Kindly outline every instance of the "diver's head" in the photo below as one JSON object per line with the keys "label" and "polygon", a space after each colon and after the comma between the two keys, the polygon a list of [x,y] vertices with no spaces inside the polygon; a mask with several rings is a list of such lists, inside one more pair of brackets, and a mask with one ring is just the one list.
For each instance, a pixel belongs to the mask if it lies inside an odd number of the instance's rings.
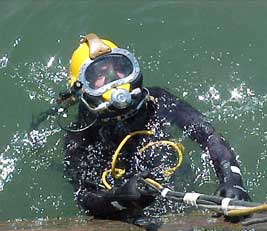
{"label": "diver's head", "polygon": [[112,42],[108,40],[100,39],[96,34],[88,34],[81,40],[81,44],[74,52],[70,61],[69,77],[69,81],[68,83],[70,87],[77,81],[81,81],[83,88],[84,102],[87,106],[88,110],[102,117],[107,117],[111,116],[122,115],[131,111],[136,111],[141,107],[148,95],[147,90],[143,89],[142,84],[143,79],[138,62],[132,53],[125,49],[119,48]]}

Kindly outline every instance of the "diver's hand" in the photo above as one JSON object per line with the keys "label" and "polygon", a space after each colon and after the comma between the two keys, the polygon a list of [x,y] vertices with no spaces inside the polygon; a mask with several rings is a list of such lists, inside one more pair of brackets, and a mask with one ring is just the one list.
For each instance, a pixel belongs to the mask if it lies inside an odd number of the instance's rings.
{"label": "diver's hand", "polygon": [[[217,189],[216,194],[218,196],[236,199],[238,200],[242,200],[249,201],[251,200],[246,190],[243,185],[242,177],[241,176],[241,172],[239,168],[233,160],[232,162],[225,160],[224,160],[220,163],[219,167],[219,171],[218,174],[220,182],[219,188]],[[225,217],[227,221],[236,222],[240,221],[243,217],[233,217],[225,216]]]}
{"label": "diver's hand", "polygon": [[235,184],[230,183],[232,182],[225,182],[220,185],[216,192],[216,195],[219,196],[241,200],[250,201],[250,198],[247,192],[244,188],[245,187]]}
{"label": "diver's hand", "polygon": [[[232,164],[228,161],[222,161],[220,165],[221,166],[220,170],[220,185],[216,192],[217,197],[218,196],[240,200],[251,201],[251,200],[245,188],[244,188],[240,170],[238,166],[230,165]],[[238,222],[244,218],[245,217],[233,217],[225,216],[225,220],[232,222]]]}
{"label": "diver's hand", "polygon": [[129,180],[126,184],[121,187],[116,189],[114,195],[116,200],[122,205],[128,208],[144,208],[150,205],[155,199],[155,197],[157,193],[146,185],[143,185],[141,189],[139,182],[140,177],[144,177],[144,175],[140,176],[134,176],[131,178]]}
{"label": "diver's hand", "polygon": [[[227,197],[225,198],[231,198],[239,200],[251,201],[251,200],[247,192],[244,188],[242,184],[236,184],[233,182],[225,182],[221,184],[217,190],[216,193],[217,196]],[[240,221],[247,217],[248,216],[243,217],[233,216],[235,217],[226,216],[225,214],[225,220],[231,222],[235,223]]]}

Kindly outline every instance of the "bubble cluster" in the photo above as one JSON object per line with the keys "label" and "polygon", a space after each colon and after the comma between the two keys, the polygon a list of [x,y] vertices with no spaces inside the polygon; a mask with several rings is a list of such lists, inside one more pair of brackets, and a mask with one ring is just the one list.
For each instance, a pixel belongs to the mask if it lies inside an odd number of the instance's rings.
{"label": "bubble cluster", "polygon": [[10,145],[7,145],[7,146],[4,151],[0,154],[0,191],[3,191],[5,183],[11,180],[12,174],[15,169],[15,165],[16,159],[11,157],[6,156],[6,154],[10,149]]}
{"label": "bubble cluster", "polygon": [[7,54],[5,55],[4,56],[0,58],[0,69],[5,68],[7,66],[9,58],[8,60],[8,58]]}
{"label": "bubble cluster", "polygon": [[[14,185],[22,189],[18,192],[21,198],[29,205],[23,209],[28,215],[21,214],[21,217],[29,216],[32,217],[39,217],[46,216],[50,214],[64,214],[64,208],[61,212],[61,208],[70,206],[66,202],[65,196],[62,192],[62,188],[52,186],[55,179],[59,183],[64,184],[63,182],[68,180],[63,179],[63,162],[64,156],[62,148],[62,135],[54,117],[50,116],[47,121],[43,122],[38,129],[30,131],[25,131],[19,127],[7,145],[1,148],[0,157],[0,191],[2,191],[4,196],[8,196],[9,190],[7,186]],[[43,110],[47,109],[46,101],[49,104],[53,104],[59,92],[58,87],[62,88],[62,82],[65,84],[67,73],[65,67],[61,65],[61,60],[55,57],[51,57],[46,64],[39,62],[28,62],[16,65],[12,69],[5,72],[5,77],[9,77],[15,86],[23,89],[29,95],[29,100],[33,106],[42,104],[44,108]],[[46,174],[54,177],[53,181],[46,180]],[[27,127],[29,126],[32,118],[29,118]],[[72,191],[70,191],[70,198],[72,203]]]}
{"label": "bubble cluster", "polygon": [[[138,57],[143,69],[151,74],[155,82],[152,84],[159,85],[158,80],[162,81],[163,86],[169,86],[174,94],[200,106],[204,114],[213,122],[217,121],[226,124],[236,121],[240,121],[237,126],[244,131],[244,139],[250,140],[254,139],[263,146],[262,150],[256,150],[255,161],[255,166],[246,167],[241,163],[244,170],[244,175],[248,177],[247,187],[255,195],[260,187],[266,180],[266,171],[264,170],[267,160],[266,146],[267,134],[264,121],[267,115],[265,110],[267,95],[260,95],[245,81],[238,79],[243,64],[237,60],[230,60],[231,52],[222,50],[210,51],[203,47],[189,48],[197,40],[194,36],[191,40],[178,40],[171,44],[168,44],[153,54]],[[11,181],[15,174],[23,174],[26,169],[22,165],[30,165],[30,172],[37,175],[31,181],[30,189],[26,193],[26,197],[33,200],[29,208],[34,214],[40,216],[45,215],[49,206],[58,210],[66,205],[63,194],[55,194],[51,188],[51,193],[46,192],[38,176],[45,175],[44,170],[48,171],[52,165],[63,160],[63,155],[60,144],[61,140],[60,130],[56,125],[53,117],[49,119],[49,126],[29,133],[25,131],[18,131],[13,137],[0,154],[0,191],[4,190],[7,183]],[[216,181],[209,156],[190,143],[187,135],[183,134],[179,139],[190,150],[187,154],[187,167],[192,170],[185,176],[179,172],[175,175],[176,179],[162,176],[163,170],[173,165],[172,158],[174,154],[167,148],[162,149],[158,147],[152,149],[142,155],[133,154],[130,160],[132,164],[128,174],[138,171],[143,171],[153,166],[152,172],[156,180],[163,181],[169,187],[175,189],[179,186],[181,191],[190,191],[193,184],[196,188],[212,184]],[[45,63],[39,62],[25,63],[16,66],[10,76],[16,85],[24,89],[32,103],[43,102],[53,103],[58,92],[56,88],[66,80],[67,70],[61,65],[61,61],[55,56],[51,56]],[[91,153],[83,160],[84,166],[91,165],[90,171],[86,175],[100,183],[100,172],[103,168],[103,147],[100,142],[92,151],[92,146],[85,147]],[[172,211],[184,211],[184,206],[158,198],[156,205],[146,210],[146,214],[162,214]],[[204,76],[203,71],[197,64],[204,61],[209,62],[210,68],[215,67],[215,71],[222,70],[216,68],[226,68],[230,74],[228,84],[224,84],[213,79],[212,72]],[[169,138],[161,129],[162,127],[171,125],[157,117],[146,127],[153,130],[158,139]],[[6,67],[9,58],[5,54],[0,60],[0,69]],[[185,59],[177,61],[178,70],[173,68],[177,64],[173,64],[180,55]],[[185,60],[193,61],[192,65],[178,64]],[[143,138],[142,145],[149,142],[150,138]],[[113,186],[114,180],[109,177],[109,181]],[[120,160],[125,161],[123,154]],[[187,178],[183,183],[182,177]],[[97,162],[90,162],[93,158]],[[153,165],[156,161],[159,165]],[[253,58],[249,58],[250,63]],[[189,178],[189,174],[194,175]],[[38,196],[34,195],[37,191]],[[156,74],[158,78],[154,78]]]}
{"label": "bubble cluster", "polygon": [[46,65],[40,62],[25,63],[16,66],[13,71],[14,73],[10,77],[15,80],[15,84],[20,87],[24,88],[28,95],[30,100],[46,101],[50,103],[53,103],[58,92],[55,89],[56,86],[63,81],[66,81],[67,77],[67,72],[65,67],[61,65],[60,59],[58,59],[56,63],[55,57],[51,57]]}
{"label": "bubble cluster", "polygon": [[[0,191],[4,190],[5,184],[12,180],[14,172],[19,175],[23,168],[23,167],[18,168],[16,163],[28,163],[29,161],[32,166],[36,171],[49,163],[49,161],[44,161],[44,159],[40,159],[35,155],[41,147],[44,147],[47,142],[47,139],[60,131],[61,130],[57,128],[52,129],[42,129],[41,131],[21,132],[16,132],[16,133],[0,154]],[[53,146],[48,152],[53,150]]]}
{"label": "bubble cluster", "polygon": [[[228,140],[235,151],[243,172],[245,184],[252,196],[262,194],[260,185],[266,188],[267,183],[265,167],[266,163],[266,141],[267,137],[266,129],[267,125],[266,120],[267,115],[266,106],[267,95],[258,93],[255,86],[251,85],[251,80],[256,81],[256,77],[254,73],[248,73],[248,65],[253,65],[254,58],[247,52],[247,48],[242,52],[237,54],[230,50],[222,49],[213,50],[199,43],[197,36],[191,38],[193,39],[183,40],[176,40],[171,43],[167,43],[156,52],[140,57],[142,67],[147,73],[144,79],[148,78],[153,85],[158,85],[157,82],[161,81],[161,86],[166,87],[178,97],[186,100],[207,116],[210,122],[215,125],[216,130],[224,135],[235,138],[232,140]],[[212,169],[209,157],[204,153],[199,150],[194,148],[189,154],[192,168],[195,176],[194,183],[201,187],[210,184],[216,183],[215,173]],[[246,45],[249,49],[253,46],[252,42]],[[253,154],[253,159],[251,162],[251,151]],[[182,141],[187,143],[185,136]],[[253,145],[253,148],[248,147],[249,144]],[[199,161],[200,154],[203,158]]]}

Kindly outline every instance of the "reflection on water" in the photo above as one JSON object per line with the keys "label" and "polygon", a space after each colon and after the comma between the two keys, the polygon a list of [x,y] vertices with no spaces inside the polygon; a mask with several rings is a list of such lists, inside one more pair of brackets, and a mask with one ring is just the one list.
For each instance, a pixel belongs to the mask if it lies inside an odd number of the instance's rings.
{"label": "reflection on water", "polygon": [[6,67],[8,62],[8,58],[7,55],[5,55],[1,58],[0,59],[0,69],[3,68],[5,68]]}
{"label": "reflection on water", "polygon": [[[15,169],[15,165],[16,159],[8,156],[6,156],[6,154],[10,149],[10,145],[7,145],[4,151],[1,153],[0,158],[0,191],[3,191],[4,185],[7,182],[11,180],[11,175]],[[12,141],[10,144],[12,145]]]}
{"label": "reflection on water", "polygon": [[[24,174],[23,171],[28,171],[25,166],[30,167],[30,172],[35,172],[37,175],[42,174],[44,169],[48,170],[55,162],[62,163],[63,158],[63,154],[54,154],[62,152],[61,139],[60,130],[55,122],[54,118],[49,118],[49,122],[45,123],[39,131],[23,132],[17,131],[1,153],[0,157],[1,161],[0,170],[0,190],[4,192],[6,184],[11,181],[14,175]],[[239,129],[243,129],[245,137],[255,136],[262,142],[266,141],[267,137],[265,129],[260,126],[266,115],[264,108],[267,97],[266,95],[257,95],[255,91],[251,87],[247,87],[245,82],[235,81],[226,93],[222,86],[210,85],[194,87],[194,92],[202,93],[194,96],[203,104],[207,104],[209,109],[204,114],[212,121],[221,121],[226,124],[238,120],[244,120],[248,115],[251,119],[251,123],[256,123],[257,126],[249,125],[244,121],[245,124],[238,123]],[[24,65],[14,68],[15,72],[11,77],[17,80],[15,84],[19,87],[23,88],[31,101],[36,102],[43,100],[47,101],[52,104],[58,92],[53,88],[57,85],[60,85],[65,80],[66,74],[65,68],[60,65],[55,64],[54,57],[50,57],[47,64],[35,63],[25,63]],[[37,188],[39,184],[37,179],[35,179],[28,184],[29,190],[25,191],[25,195],[30,201],[34,202],[27,205],[30,211],[38,216],[46,214],[45,209],[41,207],[45,204],[49,204],[57,210],[63,206],[59,205],[69,203],[59,194],[55,195],[43,193],[41,188]],[[201,166],[198,155],[199,149],[189,151],[190,165],[195,175],[194,184],[200,186],[214,184],[214,175],[209,166],[209,159],[207,154],[202,153],[201,158]],[[254,195],[257,190],[256,188],[261,185],[261,181],[266,178],[266,172],[263,167],[266,160],[266,151],[264,150],[256,156],[258,156],[256,171],[251,171],[244,166],[246,176],[250,179],[247,183],[249,191]],[[173,206],[173,202],[169,201],[160,201],[154,208],[147,211],[147,215],[154,210],[159,214],[163,214],[171,208],[177,210],[177,206]],[[188,86],[186,91],[181,94],[185,96],[191,97],[193,92],[187,91],[193,88],[193,83],[187,82]],[[63,169],[61,166],[60,171],[55,174],[63,175]],[[27,78],[22,74],[27,70]],[[32,195],[33,191],[39,191],[36,195]],[[180,95],[182,90],[176,89]],[[55,69],[50,70],[54,63]],[[185,142],[185,137],[179,137]],[[178,209],[181,212],[183,208]]]}
{"label": "reflection on water", "polygon": [[[168,8],[167,2],[158,1],[144,4],[135,2],[114,3],[117,8],[110,11],[112,17],[106,15],[101,7],[103,3],[93,3],[66,1],[51,4],[47,2],[42,5],[31,1],[17,2],[16,6],[11,1],[10,5],[0,5],[0,12],[6,9],[14,9],[8,13],[2,12],[4,16],[0,21],[1,44],[0,49],[0,79],[19,89],[25,94],[33,114],[43,111],[53,104],[57,95],[66,85],[68,59],[81,34],[92,30],[112,39],[117,40],[127,48],[136,53],[143,71],[145,85],[159,85],[169,89],[173,93],[191,103],[208,117],[219,132],[223,133],[238,155],[247,187],[253,199],[257,201],[267,201],[266,167],[267,162],[266,143],[267,138],[266,107],[267,96],[266,91],[266,56],[265,29],[266,6],[258,3],[253,5],[223,4],[204,4],[169,1],[172,7]],[[11,117],[2,122],[2,127],[8,127],[14,123],[20,123],[16,130],[8,130],[9,141],[0,148],[0,220],[20,218],[61,217],[74,216],[80,213],[73,199],[73,189],[63,176],[63,157],[62,142],[63,134],[52,117],[41,126],[40,130],[29,133],[28,129],[31,119],[16,121]],[[187,186],[192,183],[202,191],[212,193],[216,188],[216,179],[210,166],[207,154],[201,152],[197,145],[181,136],[186,152],[188,163],[194,173]],[[10,110],[16,110],[12,100],[3,97],[1,101],[11,105]],[[166,207],[160,206],[155,209],[160,213],[165,213]],[[16,99],[17,104],[23,103],[23,96]],[[3,96],[10,90],[3,88]],[[248,19],[248,12],[255,16]],[[172,201],[165,203],[172,208]],[[252,24],[257,26],[247,26]]]}
{"label": "reflection on water", "polygon": [[[55,89],[58,84],[66,79],[67,75],[66,68],[59,63],[61,63],[60,58],[56,64],[55,57],[51,57],[46,65],[40,62],[29,63],[25,63],[17,66],[13,69],[13,73],[10,77],[14,79],[15,83],[18,87],[22,87],[28,94],[30,100],[34,100],[45,101],[49,102],[51,104],[53,103],[58,93]],[[53,62],[54,64],[53,69],[52,66]]]}
{"label": "reflection on water", "polygon": [[[179,88],[175,89],[186,98],[192,96],[193,92],[202,93],[195,96],[200,102],[208,105],[209,110],[203,113],[213,121],[222,121],[226,124],[231,121],[241,119],[246,115],[252,115],[251,119],[255,122],[255,113],[261,112],[262,117],[257,119],[257,127],[253,126],[244,126],[244,131],[244,135],[249,136],[253,135],[259,137],[262,142],[266,141],[267,137],[265,130],[261,128],[259,119],[264,120],[266,116],[264,111],[264,107],[267,97],[266,95],[258,95],[249,87],[243,82],[235,81],[226,93],[222,86],[210,85],[195,87],[193,82],[187,82],[186,92]],[[60,131],[52,117],[50,118],[49,123],[45,123],[47,127],[38,131],[26,132],[16,132],[10,142],[3,149],[0,156],[1,161],[0,170],[0,188],[2,192],[5,186],[12,178],[14,170],[19,175],[23,168],[16,168],[17,162],[21,163],[30,164],[32,169],[38,173],[38,170],[51,165],[53,158],[47,158],[46,154],[61,150],[60,139],[53,141],[53,147],[48,148],[42,156],[35,156],[39,149],[44,148],[47,142],[47,139]],[[23,88],[31,101],[36,102],[44,100],[50,104],[54,103],[55,98],[58,93],[54,88],[66,80],[66,68],[59,64],[60,60],[56,61],[52,56],[45,65],[39,62],[29,63],[15,67],[14,72],[11,77],[16,80],[15,84],[19,87]],[[200,186],[204,184],[213,183],[210,170],[208,166],[209,158],[204,152],[202,155],[202,167],[193,155],[198,155],[195,150],[189,153],[192,162],[191,164],[196,176],[194,183]],[[263,162],[266,158],[266,151],[264,150],[259,156],[256,167],[257,172],[251,172],[246,169],[246,174],[252,178],[248,183],[249,189],[252,193],[260,184],[261,180],[265,178],[265,171],[262,170]],[[150,69],[152,64],[156,69],[160,62],[154,58],[152,63],[143,61],[143,65]],[[31,210],[39,210],[35,205],[31,205]],[[47,199],[40,195],[40,199],[47,203]],[[58,198],[54,197],[55,203]],[[239,128],[243,127],[240,123]]]}
{"label": "reflection on water", "polygon": [[[0,212],[1,220],[14,217],[19,218],[28,218],[52,216],[61,216],[70,212],[64,212],[64,207],[67,208],[74,205],[71,189],[69,185],[69,196],[62,195],[65,185],[68,181],[63,178],[63,161],[64,155],[62,152],[62,135],[61,130],[57,125],[54,117],[49,117],[47,121],[42,124],[38,130],[17,130],[7,145],[2,148],[0,156],[0,190],[2,193],[3,206]],[[30,103],[36,104],[46,102],[48,103],[38,110],[45,111],[50,105],[54,103],[59,90],[55,89],[66,77],[66,69],[60,63],[60,59],[50,58],[47,64],[43,64],[39,62],[25,63],[14,66],[8,76],[12,80],[17,87],[23,89],[28,97]],[[16,204],[19,208],[17,213],[12,212],[13,201],[16,197],[21,199]],[[31,119],[29,117],[26,127],[30,128]],[[72,209],[68,209],[72,214],[74,209],[76,215],[76,205]],[[15,190],[12,197],[9,196],[9,191]],[[4,213],[4,208],[10,212]],[[56,185],[61,185],[56,189]],[[68,197],[72,201],[68,201]],[[15,189],[20,187],[20,190]]]}
{"label": "reflection on water", "polygon": [[[66,79],[66,69],[60,63],[60,59],[52,69],[51,67],[55,58],[49,60],[47,65],[36,62],[37,63],[26,63],[17,66],[12,69],[12,74],[8,76],[15,80],[14,83],[17,87],[22,88],[28,94],[29,100],[36,102],[41,101],[48,101],[51,105],[54,101],[55,97],[58,93],[54,90],[55,85]],[[26,155],[30,157],[34,155],[34,150],[45,145],[47,138],[60,131],[55,128],[53,119],[47,127],[39,131],[25,132],[27,131],[17,131],[13,136],[13,137],[0,154],[0,191],[2,191],[5,183],[11,180],[13,172],[17,161],[23,161]],[[3,57],[0,63],[6,62],[5,66],[9,58]],[[14,46],[14,47],[19,43],[19,39]],[[15,169],[18,173],[20,169]],[[39,167],[34,165],[32,166]]]}

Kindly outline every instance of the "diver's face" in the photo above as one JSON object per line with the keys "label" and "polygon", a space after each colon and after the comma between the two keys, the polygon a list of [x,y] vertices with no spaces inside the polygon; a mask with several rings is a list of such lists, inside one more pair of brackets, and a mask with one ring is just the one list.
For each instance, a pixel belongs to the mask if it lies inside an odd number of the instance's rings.
{"label": "diver's face", "polygon": [[98,76],[97,80],[95,81],[94,86],[95,88],[99,88],[103,86],[105,83],[105,79],[106,79],[104,75],[100,75],[102,76]]}
{"label": "diver's face", "polygon": [[121,72],[115,70],[114,66],[112,64],[108,64],[108,65],[103,66],[99,68],[99,72],[97,76],[97,78],[94,84],[95,89],[96,88],[99,88],[103,86],[107,80],[115,80],[120,79],[125,77],[125,74]]}

